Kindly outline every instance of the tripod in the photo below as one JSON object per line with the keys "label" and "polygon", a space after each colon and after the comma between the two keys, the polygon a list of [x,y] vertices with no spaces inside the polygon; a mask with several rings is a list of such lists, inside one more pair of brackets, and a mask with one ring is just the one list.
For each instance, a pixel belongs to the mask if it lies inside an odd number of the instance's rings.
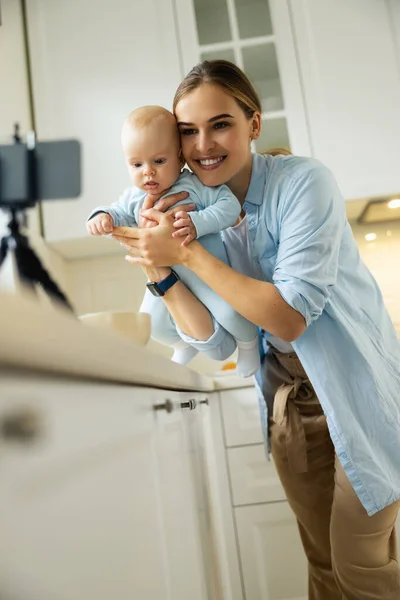
{"label": "tripod", "polygon": [[0,269],[10,251],[14,254],[19,277],[30,289],[35,290],[36,284],[40,285],[52,300],[60,302],[73,313],[73,309],[65,295],[51,277],[32,248],[30,247],[28,238],[20,232],[18,216],[18,211],[14,208],[9,208],[11,215],[11,219],[8,224],[9,234],[4,236],[1,240],[0,245]]}

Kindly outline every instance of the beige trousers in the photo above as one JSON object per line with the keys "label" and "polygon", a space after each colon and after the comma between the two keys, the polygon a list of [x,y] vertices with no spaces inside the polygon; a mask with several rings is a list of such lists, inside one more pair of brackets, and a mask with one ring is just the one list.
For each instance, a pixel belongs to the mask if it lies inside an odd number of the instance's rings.
{"label": "beige trousers", "polygon": [[395,525],[400,503],[395,503],[370,517],[361,504],[335,454],[321,406],[297,356],[293,354],[287,355],[271,349],[263,362],[264,386],[264,395],[272,413],[269,423],[272,455],[289,503],[296,516],[303,547],[308,560],[309,574],[309,600],[400,600],[400,572],[397,560],[397,549]]}

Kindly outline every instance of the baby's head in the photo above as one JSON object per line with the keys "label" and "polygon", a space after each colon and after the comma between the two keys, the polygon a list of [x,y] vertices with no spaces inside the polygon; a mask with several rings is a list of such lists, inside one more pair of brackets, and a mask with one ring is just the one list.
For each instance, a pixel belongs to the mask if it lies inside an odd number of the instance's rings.
{"label": "baby's head", "polygon": [[180,150],[180,140],[175,117],[170,111],[158,106],[144,106],[131,112],[126,119],[122,128],[121,141],[132,184],[149,194],[160,194],[172,186],[178,178],[183,165]]}

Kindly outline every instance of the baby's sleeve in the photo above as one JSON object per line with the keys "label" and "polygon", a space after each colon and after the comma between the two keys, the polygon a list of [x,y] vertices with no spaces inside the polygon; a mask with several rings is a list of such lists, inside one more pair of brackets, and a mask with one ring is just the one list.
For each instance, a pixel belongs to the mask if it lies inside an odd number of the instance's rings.
{"label": "baby's sleeve", "polygon": [[207,234],[216,233],[233,225],[240,215],[241,209],[241,205],[236,197],[226,185],[216,187],[208,187],[202,186],[201,190],[196,190],[197,202],[196,200],[197,211],[188,213],[196,229],[197,234],[197,238]]}
{"label": "baby's sleeve", "polygon": [[114,226],[137,226],[140,196],[134,188],[127,188],[123,193],[118,200],[110,205],[99,206],[92,211],[87,220],[91,220],[96,214],[104,212],[110,215],[113,219]]}
{"label": "baby's sleeve", "polygon": [[232,335],[217,322],[214,317],[212,317],[214,329],[214,332],[208,340],[202,341],[197,340],[188,336],[177,327],[176,328],[181,339],[190,344],[195,348],[213,360],[225,360],[232,355],[236,348],[236,342]]}

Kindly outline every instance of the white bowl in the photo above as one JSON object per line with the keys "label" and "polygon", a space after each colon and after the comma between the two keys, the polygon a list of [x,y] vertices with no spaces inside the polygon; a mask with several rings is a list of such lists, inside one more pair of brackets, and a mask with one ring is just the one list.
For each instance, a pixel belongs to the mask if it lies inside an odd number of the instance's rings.
{"label": "white bowl", "polygon": [[146,313],[142,313],[118,311],[104,311],[106,312],[91,313],[83,315],[79,317],[82,322],[91,326],[103,328],[110,330],[129,339],[139,345],[145,346],[149,340],[151,329],[151,319],[150,315]]}

